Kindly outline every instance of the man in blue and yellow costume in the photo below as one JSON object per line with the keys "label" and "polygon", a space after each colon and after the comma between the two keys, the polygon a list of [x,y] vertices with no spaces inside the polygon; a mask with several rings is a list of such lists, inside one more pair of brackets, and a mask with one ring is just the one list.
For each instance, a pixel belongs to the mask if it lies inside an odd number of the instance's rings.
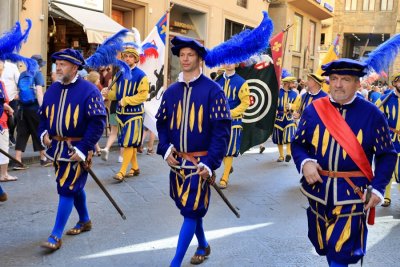
{"label": "man in blue and yellow costume", "polygon": [[245,111],[250,106],[250,91],[247,82],[242,77],[235,73],[236,64],[226,64],[222,66],[225,70],[225,71],[217,81],[223,89],[229,104],[232,121],[230,139],[227,152],[223,160],[224,166],[224,171],[219,183],[219,187],[222,189],[226,188],[229,180],[229,176],[233,169],[232,167],[233,157],[237,157],[239,154],[241,140],[242,124],[242,118]]}
{"label": "man in blue and yellow costume", "polygon": [[[117,113],[118,129],[118,140],[119,146],[124,148],[123,155],[123,160],[119,172],[112,177],[115,179],[122,182],[125,177],[131,177],[139,175],[140,171],[137,158],[137,148],[142,144],[143,126],[144,102],[147,99],[149,90],[149,84],[147,76],[142,70],[137,67],[140,57],[138,50],[132,46],[127,46],[122,53],[122,57],[125,62],[131,68],[131,78],[128,80],[122,75],[117,74],[118,78],[116,85],[112,88],[108,94],[108,99],[118,101]],[[131,168],[127,174],[128,164],[131,163]]]}
{"label": "man in blue and yellow costume", "polygon": [[297,104],[294,105],[299,109],[297,110],[298,116],[302,116],[301,115],[306,107],[310,105],[312,101],[319,99],[319,98],[327,96],[327,93],[322,90],[322,85],[325,81],[325,78],[319,75],[312,73],[307,75],[307,92],[296,99],[301,102]]}
{"label": "man in blue and yellow costume", "polygon": [[390,206],[391,202],[391,192],[392,180],[397,181],[397,183],[400,183],[399,171],[400,169],[399,163],[400,149],[400,108],[399,104],[400,90],[400,73],[397,73],[392,76],[392,83],[394,90],[389,93],[384,95],[379,99],[377,100],[376,104],[385,115],[387,118],[390,131],[391,139],[397,152],[398,157],[395,169],[391,180],[387,186],[385,192],[384,198],[384,202],[382,206],[386,207]]}
{"label": "man in blue and yellow costume", "polygon": [[198,241],[198,248],[191,260],[191,264],[201,264],[210,253],[210,246],[206,240],[203,228],[203,218],[207,212],[211,195],[209,180],[215,170],[220,166],[228,145],[231,125],[231,117],[229,107],[224,93],[219,85],[201,73],[201,64],[208,51],[199,43],[192,39],[184,37],[174,37],[171,41],[173,55],[178,56],[182,70],[177,81],[167,88],[163,96],[159,110],[156,116],[159,139],[157,153],[161,155],[171,168],[170,177],[170,197],[174,200],[184,219],[181,229],[175,256],[169,266],[173,267],[180,266],[189,245],[195,234]]}
{"label": "man in blue and yellow costume", "polygon": [[70,235],[76,235],[82,232],[91,230],[92,225],[86,204],[86,196],[84,188],[89,173],[81,167],[80,161],[90,161],[95,145],[101,137],[105,126],[106,112],[100,91],[93,84],[79,77],[78,70],[82,69],[85,61],[78,51],[71,49],[67,49],[54,53],[51,57],[55,62],[58,81],[52,84],[45,93],[40,111],[40,117],[39,134],[43,145],[47,147],[46,156],[54,162],[59,200],[58,209],[54,227],[49,238],[41,246],[53,251],[60,248],[62,244],[61,239],[65,226],[74,206],[79,214],[79,222],[66,233]]}
{"label": "man in blue and yellow costume", "polygon": [[[283,85],[279,92],[277,110],[273,132],[272,139],[273,143],[278,145],[279,157],[276,162],[282,162],[284,161],[289,162],[291,159],[291,148],[290,144],[291,140],[295,133],[296,129],[296,125],[295,121],[293,117],[293,113],[296,109],[293,104],[297,101],[298,94],[294,91],[292,89],[296,87],[296,83],[297,79],[291,76],[288,76],[282,79],[282,83]],[[283,145],[286,144],[286,156],[284,157]]]}
{"label": "man in blue and yellow costume", "polygon": [[[318,254],[326,256],[330,267],[341,267],[356,263],[365,255],[367,238],[366,211],[370,210],[368,219],[368,223],[373,224],[374,207],[382,202],[385,187],[389,181],[396,162],[396,153],[389,136],[389,129],[386,119],[376,106],[356,96],[356,92],[360,85],[360,78],[366,74],[367,64],[349,59],[340,59],[322,66],[323,76],[329,76],[330,82],[330,95],[314,101],[304,110],[295,136],[292,141],[293,158],[297,168],[303,176],[301,180],[301,191],[308,198],[309,206],[307,210],[308,224],[308,236]],[[371,164],[375,156],[375,175],[372,171]]]}

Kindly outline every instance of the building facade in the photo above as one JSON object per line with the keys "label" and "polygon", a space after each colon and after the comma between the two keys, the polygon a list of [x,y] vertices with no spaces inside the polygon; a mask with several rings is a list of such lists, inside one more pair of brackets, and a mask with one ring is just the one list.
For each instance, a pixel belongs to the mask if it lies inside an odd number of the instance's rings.
{"label": "building facade", "polygon": [[[380,44],[388,39],[395,34],[400,32],[399,7],[399,1],[395,0],[337,0],[335,4],[335,16],[332,25],[332,34],[336,35],[337,33],[341,34],[340,45],[340,57],[344,57],[356,59],[368,57],[368,53],[376,48]],[[389,76],[394,72],[400,71],[400,63],[398,59],[392,69],[386,71]]]}
{"label": "building facade", "polygon": [[315,72],[319,66],[320,57],[319,52],[321,36],[322,21],[333,17],[333,12],[332,1],[328,0],[323,1],[319,0],[269,0],[270,4],[269,9],[269,13],[275,24],[275,32],[282,30],[287,29],[285,36],[285,52],[283,60],[283,67],[290,71],[294,77],[304,78],[309,73]]}

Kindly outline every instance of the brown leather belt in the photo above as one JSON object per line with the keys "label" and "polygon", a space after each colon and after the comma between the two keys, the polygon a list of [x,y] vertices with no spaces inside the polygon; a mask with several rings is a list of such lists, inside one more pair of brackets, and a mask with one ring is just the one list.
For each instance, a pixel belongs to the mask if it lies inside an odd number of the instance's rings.
{"label": "brown leather belt", "polygon": [[82,137],[68,137],[56,136],[52,136],[51,139],[59,141],[70,141],[68,142],[78,141],[82,140]]}
{"label": "brown leather belt", "polygon": [[317,172],[321,175],[326,176],[333,178],[344,178],[348,184],[352,187],[353,191],[358,194],[361,199],[363,197],[363,193],[361,191],[360,187],[356,186],[351,180],[350,178],[354,178],[361,177],[365,178],[366,176],[360,171],[352,171],[344,172],[332,171],[324,170],[320,170]]}
{"label": "brown leather belt", "polygon": [[398,130],[394,128],[389,127],[390,130],[395,133],[399,135],[400,135],[400,130]]}
{"label": "brown leather belt", "polygon": [[206,156],[208,153],[208,151],[200,151],[196,152],[175,152],[175,153],[177,156],[182,158],[191,162],[196,166],[197,166],[198,162],[195,158],[196,157]]}
{"label": "brown leather belt", "polygon": [[344,172],[334,171],[322,170],[318,170],[319,174],[330,177],[335,178],[343,178],[348,177],[346,178],[353,177],[351,178],[358,177],[365,177],[365,175],[360,171],[352,171]]}

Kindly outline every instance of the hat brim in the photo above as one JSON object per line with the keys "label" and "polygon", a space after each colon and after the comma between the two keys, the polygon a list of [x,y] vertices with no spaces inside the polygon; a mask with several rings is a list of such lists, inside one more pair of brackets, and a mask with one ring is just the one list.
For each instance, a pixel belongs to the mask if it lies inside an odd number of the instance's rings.
{"label": "hat brim", "polygon": [[179,57],[180,50],[183,48],[190,48],[196,51],[200,57],[204,59],[207,53],[207,50],[203,47],[198,46],[195,42],[186,42],[188,43],[183,43],[175,45],[172,47],[171,48],[172,54]]}
{"label": "hat brim", "polygon": [[332,70],[326,71],[321,74],[321,76],[329,76],[333,74],[344,75],[349,75],[353,76],[362,77],[366,75],[366,72],[355,69],[354,70],[350,69],[344,69],[340,70],[341,69],[337,70]]}
{"label": "hat brim", "polygon": [[52,57],[51,57],[54,63],[57,60],[64,60],[69,62],[73,64],[78,66],[78,70],[82,70],[83,68],[83,67],[82,63],[73,57],[68,55],[52,55]]}

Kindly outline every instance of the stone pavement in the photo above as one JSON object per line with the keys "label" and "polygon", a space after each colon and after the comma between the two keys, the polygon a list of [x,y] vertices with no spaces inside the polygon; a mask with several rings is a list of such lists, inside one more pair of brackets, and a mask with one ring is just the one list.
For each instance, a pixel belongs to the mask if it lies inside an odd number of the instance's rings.
{"label": "stone pavement", "polygon": [[[17,266],[118,266],[167,266],[174,255],[177,237],[183,219],[169,197],[168,168],[160,156],[143,154],[138,157],[142,174],[137,177],[127,179],[119,184],[110,177],[118,170],[119,166],[116,162],[118,152],[110,153],[109,162],[102,162],[97,156],[94,160],[94,170],[126,215],[127,221],[122,219],[90,177],[86,186],[89,213],[93,222],[93,229],[78,236],[63,236],[63,246],[59,251],[49,254],[38,246],[47,238],[54,223],[58,196],[56,192],[53,167],[42,168],[36,163],[31,164],[29,169],[12,173],[18,176],[18,181],[0,184],[9,195],[9,201],[0,204],[0,266],[12,267]],[[305,211],[307,204],[298,187],[299,176],[292,162],[286,163],[276,163],[277,153],[276,148],[268,141],[266,152],[258,154],[257,147],[234,161],[234,169],[228,189],[223,192],[238,209],[242,217],[238,220],[225,205],[216,193],[212,191],[210,210],[204,220],[206,234],[212,249],[211,255],[202,266],[230,266],[239,267],[265,266],[269,267],[306,266],[327,266],[326,260],[322,257],[317,256],[307,238],[307,225]],[[393,199],[391,208],[377,208],[376,225],[369,229],[368,251],[363,267],[393,267],[399,265],[400,257],[398,252],[400,229],[400,208],[398,191],[393,188]],[[189,262],[197,244],[193,242],[187,253],[182,266],[191,266]],[[72,227],[78,219],[75,209],[65,229]],[[221,175],[221,168],[216,174]]]}

